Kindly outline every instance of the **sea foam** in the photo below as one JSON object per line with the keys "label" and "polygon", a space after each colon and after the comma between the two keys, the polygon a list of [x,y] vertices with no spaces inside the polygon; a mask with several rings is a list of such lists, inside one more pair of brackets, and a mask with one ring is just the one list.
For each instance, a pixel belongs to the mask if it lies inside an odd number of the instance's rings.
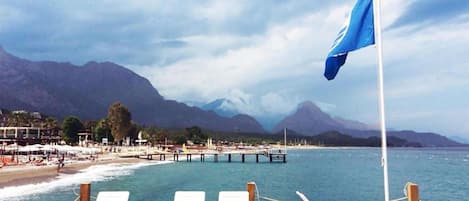
{"label": "sea foam", "polygon": [[7,187],[0,189],[0,200],[29,200],[28,197],[35,195],[52,191],[59,188],[70,188],[70,192],[81,183],[86,182],[92,182],[111,180],[118,177],[132,174],[136,169],[147,166],[162,164],[173,163],[170,161],[160,161],[156,162],[149,162],[133,164],[118,164],[96,165],[82,170],[75,174],[61,174],[55,179],[51,181],[33,184]]}

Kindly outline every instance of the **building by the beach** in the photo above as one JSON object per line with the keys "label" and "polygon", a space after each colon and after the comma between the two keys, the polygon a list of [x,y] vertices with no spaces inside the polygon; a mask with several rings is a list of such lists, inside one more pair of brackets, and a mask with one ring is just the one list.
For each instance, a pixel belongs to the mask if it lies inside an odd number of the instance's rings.
{"label": "building by the beach", "polygon": [[0,127],[0,144],[16,144],[20,145],[35,144],[39,144],[58,143],[61,139],[61,130],[58,128],[52,128],[30,127]]}
{"label": "building by the beach", "polygon": [[0,109],[0,144],[15,144],[24,145],[28,144],[49,143],[55,143],[60,141],[61,137],[61,131],[60,127],[47,125],[46,121],[43,116],[38,112],[30,112],[23,110],[9,111],[4,109]]}

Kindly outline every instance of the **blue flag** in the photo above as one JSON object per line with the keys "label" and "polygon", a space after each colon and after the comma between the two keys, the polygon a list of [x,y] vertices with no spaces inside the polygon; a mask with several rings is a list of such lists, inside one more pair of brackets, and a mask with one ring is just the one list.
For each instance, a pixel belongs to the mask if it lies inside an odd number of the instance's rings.
{"label": "blue flag", "polygon": [[353,51],[358,49],[375,43],[374,32],[373,9],[373,0],[358,0],[344,26],[339,32],[337,37],[332,46],[326,60],[326,66],[324,76],[329,80],[334,79],[340,68],[345,63],[348,52]]}

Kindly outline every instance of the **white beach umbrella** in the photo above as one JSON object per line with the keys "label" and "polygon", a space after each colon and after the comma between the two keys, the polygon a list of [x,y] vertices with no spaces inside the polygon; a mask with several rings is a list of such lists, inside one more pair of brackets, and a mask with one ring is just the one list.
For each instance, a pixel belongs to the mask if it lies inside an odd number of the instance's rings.
{"label": "white beach umbrella", "polygon": [[54,150],[54,147],[50,145],[44,145],[42,148],[42,150],[46,151],[50,151]]}

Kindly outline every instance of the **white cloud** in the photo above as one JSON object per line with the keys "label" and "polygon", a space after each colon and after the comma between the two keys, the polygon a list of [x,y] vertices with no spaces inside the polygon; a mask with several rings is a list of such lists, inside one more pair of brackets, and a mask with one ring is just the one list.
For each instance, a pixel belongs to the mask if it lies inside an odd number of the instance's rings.
{"label": "white cloud", "polygon": [[260,105],[267,114],[274,115],[285,115],[293,111],[298,103],[303,100],[297,97],[285,97],[284,95],[272,92],[270,92],[260,97]]}
{"label": "white cloud", "polygon": [[[377,117],[375,78],[376,64],[376,48],[370,47],[350,54],[345,65],[334,82],[326,82],[322,76],[325,56],[355,1],[301,1],[265,3],[253,3],[249,1],[214,1],[203,2],[175,1],[134,1],[118,4],[113,1],[50,3],[20,3],[0,5],[0,32],[2,45],[17,47],[17,52],[26,51],[26,55],[40,55],[27,59],[40,60],[61,60],[82,63],[87,60],[109,60],[128,66],[150,80],[164,97],[181,101],[207,102],[219,98],[229,98],[239,102],[242,112],[252,114],[282,114],[288,112],[303,100],[321,100],[328,103],[318,103],[321,108],[336,115],[363,121],[375,122]],[[413,126],[405,122],[413,122],[416,128],[429,127],[436,130],[451,130],[451,126],[469,133],[465,120],[469,112],[460,109],[468,106],[469,72],[469,58],[467,54],[469,27],[469,14],[459,17],[460,24],[438,24],[431,27],[410,27],[383,31],[386,99],[394,118],[400,115],[409,118],[394,119],[390,127]],[[398,18],[412,1],[402,0],[382,1],[382,28],[386,28]],[[422,120],[429,116],[425,111],[436,111],[435,107],[439,105],[438,111],[451,111],[457,118],[444,114],[455,124],[428,125]],[[166,42],[176,42],[182,45],[176,47],[161,47]],[[441,107],[441,101],[445,101],[446,107]]]}
{"label": "white cloud", "polygon": [[250,115],[258,114],[262,113],[262,109],[258,107],[257,100],[252,94],[249,94],[239,89],[233,89],[228,92],[227,96],[223,97],[229,100],[234,104],[229,106],[234,107],[236,108],[232,108],[243,114],[252,114]]}
{"label": "white cloud", "polygon": [[197,18],[201,18],[219,24],[225,22],[227,19],[239,17],[242,13],[243,9],[243,5],[247,2],[230,0],[220,1],[215,0],[205,4],[202,3],[197,7],[193,9],[193,16]]}
{"label": "white cloud", "polygon": [[[467,51],[465,47],[469,47],[469,40],[460,40],[469,35],[469,23],[457,26],[451,25],[428,28],[419,32],[406,34],[405,37],[398,33],[390,36],[386,48],[387,64],[388,72],[393,75],[393,79],[389,81],[387,93],[393,98],[405,98],[411,96],[419,96],[433,94],[443,92],[449,89],[463,89],[469,87],[469,81],[467,78],[469,75],[469,59],[463,56]],[[399,68],[393,69],[394,65],[399,65]],[[407,63],[400,63],[401,59]]]}
{"label": "white cloud", "polygon": [[[315,14],[300,17],[283,24],[272,26],[265,34],[247,37],[227,35],[214,37],[210,35],[186,38],[180,39],[189,43],[185,52],[190,52],[196,56],[165,66],[149,66],[145,68],[136,68],[140,74],[148,76],[152,82],[166,97],[174,99],[185,99],[189,96],[196,100],[206,100],[226,96],[227,89],[248,89],[262,83],[266,83],[274,81],[294,81],[295,77],[311,75],[316,70],[322,71],[322,66],[312,65],[315,60],[322,60],[327,50],[321,47],[328,46],[334,35],[325,33],[336,32],[329,27],[320,25],[324,14]],[[216,50],[221,47],[232,47],[218,55]],[[328,35],[331,40],[324,40],[324,35]],[[194,91],[197,95],[194,98]],[[335,12],[335,10],[326,13]]]}
{"label": "white cloud", "polygon": [[329,113],[335,110],[338,107],[334,104],[328,103],[320,101],[315,101],[315,102],[320,109],[327,113]]}

